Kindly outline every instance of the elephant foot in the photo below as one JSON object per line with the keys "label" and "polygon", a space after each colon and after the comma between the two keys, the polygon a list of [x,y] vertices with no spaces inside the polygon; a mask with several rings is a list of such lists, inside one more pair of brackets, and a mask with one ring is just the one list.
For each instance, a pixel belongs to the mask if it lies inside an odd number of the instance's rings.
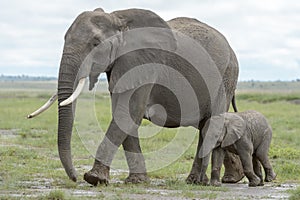
{"label": "elephant foot", "polygon": [[189,175],[186,180],[186,183],[189,184],[205,185],[209,185],[209,180],[206,174],[205,174],[203,178],[200,178],[200,175],[194,174],[189,174]]}
{"label": "elephant foot", "polygon": [[221,186],[221,182],[218,180],[212,180],[211,178],[210,184],[211,186],[220,187]]}
{"label": "elephant foot", "polygon": [[125,179],[125,183],[128,184],[130,183],[135,184],[147,182],[151,181],[150,180],[146,173],[130,173],[128,177]]}
{"label": "elephant foot", "polygon": [[270,182],[276,179],[277,174],[273,172],[274,171],[270,169],[265,171],[268,171],[266,173],[265,182]]}
{"label": "elephant foot", "polygon": [[264,185],[258,177],[257,177],[255,178],[254,178],[250,181],[249,182],[248,186],[250,187],[263,186]]}
{"label": "elephant foot", "polygon": [[260,178],[257,176],[252,172],[245,172],[247,179],[248,177],[249,182],[248,186],[250,187],[254,187],[259,186],[262,184],[263,184]]}
{"label": "elephant foot", "polygon": [[212,170],[211,175],[210,185],[217,187],[220,187],[221,186],[220,177],[220,169],[215,169],[217,170]]}
{"label": "elephant foot", "polygon": [[197,183],[199,180],[199,175],[193,174],[189,174],[189,175],[186,180],[186,183],[189,184],[197,184]]}
{"label": "elephant foot", "polygon": [[226,174],[228,175],[224,175],[222,178],[222,183],[236,183],[243,179],[244,177],[244,175],[240,175],[234,174],[236,175]]}
{"label": "elephant foot", "polygon": [[257,185],[260,186],[264,186],[264,182],[262,181]]}
{"label": "elephant foot", "polygon": [[91,170],[84,174],[84,180],[90,184],[97,187],[98,183],[108,185],[109,177],[109,172],[110,168],[109,167],[104,165],[100,162],[96,160],[95,161],[93,168]]}

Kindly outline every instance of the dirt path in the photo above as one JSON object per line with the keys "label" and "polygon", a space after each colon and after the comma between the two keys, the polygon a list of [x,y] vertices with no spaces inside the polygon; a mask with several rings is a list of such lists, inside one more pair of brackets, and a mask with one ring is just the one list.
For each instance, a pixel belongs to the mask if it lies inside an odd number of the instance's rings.
{"label": "dirt path", "polygon": [[286,190],[295,189],[298,185],[290,183],[282,184],[268,183],[261,187],[250,188],[246,183],[230,184],[223,184],[222,189],[201,189],[200,185],[198,190],[194,190],[188,191],[185,189],[163,189],[164,187],[157,186],[157,181],[146,186],[137,185],[126,186],[120,181],[111,184],[107,187],[102,186],[94,187],[89,187],[86,183],[82,182],[75,188],[69,189],[62,187],[52,187],[51,180],[42,180],[42,182],[38,181],[28,182],[30,181],[23,182],[22,184],[25,189],[14,190],[14,191],[9,190],[1,191],[0,194],[0,198],[4,198],[30,199],[39,198],[42,196],[47,196],[52,191],[58,190],[62,192],[72,199],[145,199],[152,200],[161,199],[166,200],[171,199],[171,200],[194,199],[215,199],[219,200],[232,199],[264,199],[266,200],[271,199],[275,200],[284,199],[288,199],[289,194]]}
{"label": "dirt path", "polygon": [[[225,197],[226,196],[225,200],[228,196],[229,198],[227,199],[288,199],[289,195],[286,191],[290,189],[295,189],[297,185],[293,184],[283,184],[277,185],[279,184],[269,183],[265,184],[265,186],[261,187],[248,187],[248,184],[244,184],[240,183],[238,184],[229,184],[223,185],[228,188],[229,188],[229,191],[224,193]],[[222,196],[221,198],[217,198],[219,199],[223,199]]]}

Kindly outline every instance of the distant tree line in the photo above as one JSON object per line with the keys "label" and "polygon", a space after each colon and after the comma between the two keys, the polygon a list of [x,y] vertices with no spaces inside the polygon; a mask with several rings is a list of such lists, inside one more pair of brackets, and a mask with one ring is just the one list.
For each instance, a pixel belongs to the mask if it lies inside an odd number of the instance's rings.
{"label": "distant tree line", "polygon": [[0,81],[46,81],[57,80],[57,78],[55,77],[37,76],[20,75],[5,75],[1,74],[0,77]]}
{"label": "distant tree line", "polygon": [[[0,77],[0,81],[46,81],[57,80],[57,77],[38,76],[20,75],[5,75],[1,74]],[[107,74],[101,74],[99,78],[100,81],[105,81],[107,80],[106,75]],[[255,83],[260,82],[264,82],[266,81],[250,80],[248,81],[240,81],[242,82],[246,82]],[[296,79],[291,81],[292,82],[300,82],[300,78]],[[277,81],[270,81],[273,82],[282,82],[279,80]]]}

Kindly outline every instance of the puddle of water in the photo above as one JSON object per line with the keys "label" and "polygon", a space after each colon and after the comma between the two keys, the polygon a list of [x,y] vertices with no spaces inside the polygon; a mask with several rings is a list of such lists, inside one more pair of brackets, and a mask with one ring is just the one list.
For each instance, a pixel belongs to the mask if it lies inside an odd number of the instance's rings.
{"label": "puddle of water", "polygon": [[14,138],[18,136],[18,131],[20,131],[20,129],[14,129],[6,130],[0,129],[0,136],[4,138]]}
{"label": "puddle of water", "polygon": [[238,197],[245,197],[253,199],[286,199],[290,196],[287,192],[287,190],[291,189],[295,189],[297,186],[297,184],[285,183],[279,185],[277,184],[271,183],[267,183],[266,182],[264,186],[254,187],[248,187],[248,184],[237,183],[239,184],[223,184],[222,186],[229,188],[229,192],[226,192],[233,197],[237,196]]}
{"label": "puddle of water", "polygon": [[100,193],[102,192],[87,191],[85,190],[75,190],[71,192],[72,195],[77,196],[82,196],[91,197],[95,197]]}
{"label": "puddle of water", "polygon": [[[86,183],[82,181],[78,183],[77,189],[57,188],[53,186],[54,179],[40,178],[36,175],[31,181],[19,181],[18,185],[22,186],[22,189],[13,191],[9,190],[1,192],[0,199],[2,195],[9,196],[13,198],[25,198],[36,197],[49,194],[53,190],[58,189],[64,191],[72,196],[81,197],[96,197],[100,195],[109,196],[114,195],[114,191],[106,191],[104,187],[97,191],[93,190],[86,189]],[[284,183],[280,184],[272,183],[265,183],[265,186],[257,187],[248,187],[248,183],[240,183],[236,184],[223,184],[222,187],[228,188],[228,191],[213,191],[218,194],[217,199],[224,199],[225,196],[228,199],[276,199],[274,200],[283,199],[288,199],[289,195],[286,190],[294,189],[300,185],[293,183]],[[145,189],[145,194],[142,194],[148,197],[146,199],[156,199],[156,197],[162,199],[168,199],[172,197],[174,199],[183,199],[180,197],[176,198],[177,194],[181,194],[185,189],[174,190],[170,190],[157,188],[156,186],[165,185],[165,180],[159,179],[151,179],[150,186]],[[192,192],[196,194],[201,196],[202,193],[208,193],[208,190],[203,190],[199,189],[198,191],[193,190]],[[125,190],[123,194],[129,198],[137,197],[138,194],[128,194]],[[112,185],[118,183],[124,184],[124,182],[117,179],[114,179],[110,181]],[[119,175],[127,172],[123,170],[113,170],[113,173]],[[81,168],[87,168],[85,166],[81,166]]]}
{"label": "puddle of water", "polygon": [[170,190],[156,189],[147,189],[146,191],[148,192],[146,193],[155,194],[166,196],[171,195],[177,193],[177,191],[175,190]]}

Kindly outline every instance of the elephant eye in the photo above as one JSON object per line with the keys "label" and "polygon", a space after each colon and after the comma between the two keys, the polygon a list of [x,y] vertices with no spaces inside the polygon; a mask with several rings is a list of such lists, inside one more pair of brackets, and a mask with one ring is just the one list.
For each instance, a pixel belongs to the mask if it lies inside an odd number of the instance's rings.
{"label": "elephant eye", "polygon": [[101,40],[97,38],[94,38],[92,44],[94,47],[98,46],[101,42]]}
{"label": "elephant eye", "polygon": [[94,47],[98,46],[101,42],[99,41],[95,42],[93,44]]}

